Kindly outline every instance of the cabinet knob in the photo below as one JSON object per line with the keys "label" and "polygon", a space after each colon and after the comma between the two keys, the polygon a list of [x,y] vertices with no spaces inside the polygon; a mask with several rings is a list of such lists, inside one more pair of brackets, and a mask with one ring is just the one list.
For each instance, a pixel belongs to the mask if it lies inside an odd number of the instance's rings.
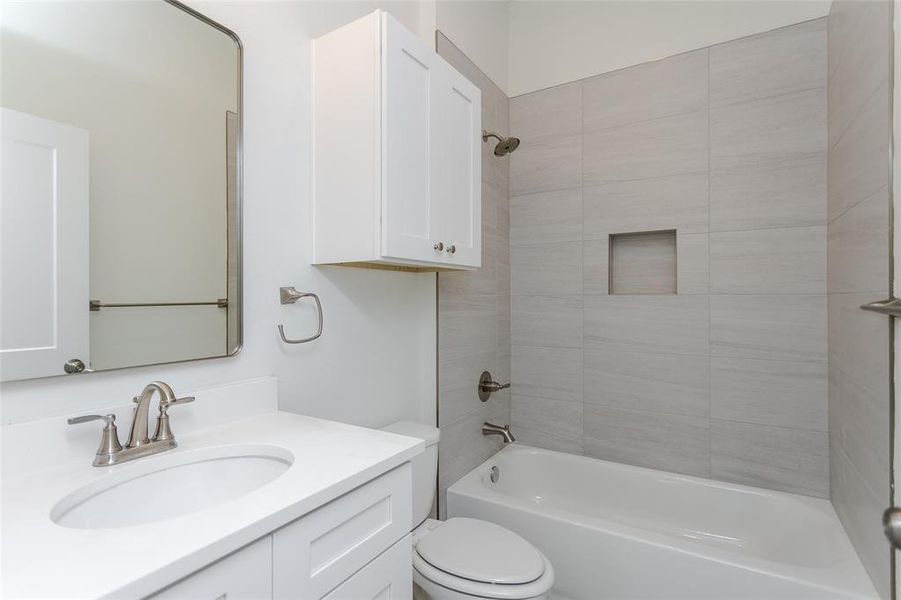
{"label": "cabinet knob", "polygon": [[444,248],[444,246],[442,242],[438,242],[434,244],[433,248],[437,251],[442,251]]}
{"label": "cabinet knob", "polygon": [[447,247],[447,252],[451,254],[455,253],[455,245],[452,244]]}

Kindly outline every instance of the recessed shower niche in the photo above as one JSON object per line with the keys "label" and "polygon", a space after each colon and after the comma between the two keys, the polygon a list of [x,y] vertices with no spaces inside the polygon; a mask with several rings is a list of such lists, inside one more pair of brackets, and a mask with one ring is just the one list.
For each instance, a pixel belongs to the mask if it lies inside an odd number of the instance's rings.
{"label": "recessed shower niche", "polygon": [[655,231],[613,234],[609,235],[609,294],[675,294],[677,290],[677,250],[675,230]]}

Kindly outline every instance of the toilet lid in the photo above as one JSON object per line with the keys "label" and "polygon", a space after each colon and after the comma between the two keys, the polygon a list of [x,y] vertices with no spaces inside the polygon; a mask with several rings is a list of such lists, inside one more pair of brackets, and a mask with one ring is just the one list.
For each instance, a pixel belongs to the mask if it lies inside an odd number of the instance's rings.
{"label": "toilet lid", "polygon": [[452,518],[420,540],[416,546],[417,553],[427,562],[438,569],[458,577],[480,582],[503,584],[521,584],[534,581],[544,573],[545,563],[540,553],[526,540],[509,530],[490,522],[467,518]]}

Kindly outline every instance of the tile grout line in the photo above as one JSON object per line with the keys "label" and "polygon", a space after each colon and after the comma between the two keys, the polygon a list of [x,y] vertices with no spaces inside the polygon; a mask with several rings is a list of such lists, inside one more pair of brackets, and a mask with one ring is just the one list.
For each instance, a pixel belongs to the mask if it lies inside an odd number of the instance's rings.
{"label": "tile grout line", "polygon": [[[753,361],[767,363],[790,363],[810,365],[818,364],[823,365],[828,364],[828,359],[821,359],[797,357],[787,358],[762,358],[758,356],[746,356],[738,355],[696,352],[678,352],[666,350],[648,350],[625,348],[618,344],[607,342],[600,342],[587,348],[583,344],[579,346],[547,345],[520,343],[511,346],[515,349],[545,350],[549,351],[564,350],[598,352],[615,352],[623,354],[642,355],[649,355],[659,357],[689,357],[730,360]],[[478,352],[491,352],[489,350]]]}
{"label": "tile grout line", "polygon": [[[752,103],[779,98],[792,95],[799,95],[818,90],[826,91],[824,85],[813,85],[792,90],[738,100],[721,104],[711,105],[709,80],[710,76],[709,61],[709,51],[708,54],[708,69],[707,101],[704,107],[696,108],[633,121],[626,122],[615,125],[593,129],[585,129],[583,121],[583,134],[591,134],[608,132],[623,128],[651,123],[655,121],[684,116],[703,111],[713,109],[717,110]],[[565,133],[546,134],[537,138],[541,141],[557,137],[566,137]]]}
{"label": "tile grout line", "polygon": [[890,181],[881,186],[876,190],[862,198],[849,205],[833,218],[829,219],[827,213],[827,220],[826,225],[827,227],[835,223],[839,219],[845,216],[850,211],[856,208],[862,204],[872,199],[884,191],[890,190],[889,189],[892,184]]}
{"label": "tile grout line", "polygon": [[[826,149],[827,153],[835,150],[838,146],[844,140],[847,133],[858,125],[858,121],[864,117],[868,108],[870,108],[872,103],[878,102],[880,95],[879,95],[883,88],[888,86],[887,82],[881,81],[860,104],[856,112],[846,122],[844,127],[838,134],[838,136],[833,143],[827,136],[826,143]],[[827,111],[828,109],[828,86],[826,87],[827,99]],[[890,93],[887,88],[884,93]],[[827,113],[827,121],[828,119],[828,111]]]}
{"label": "tile grout line", "polygon": [[[779,230],[814,229],[828,227],[835,219],[828,223],[804,225],[795,225],[751,228],[745,229],[729,229],[710,231],[708,226],[708,231],[693,231],[683,232],[683,235],[714,235],[740,233],[746,233]],[[511,242],[510,246],[520,248],[530,248],[554,245],[573,244],[583,242],[601,242],[611,234],[628,233],[632,232],[610,231],[605,235],[585,239],[583,231],[581,239],[565,239],[546,241]],[[849,210],[870,199],[888,186],[882,186],[881,188],[845,211]],[[708,200],[708,224],[710,209]],[[709,199],[709,180],[707,194]],[[673,228],[678,229],[678,225]]]}
{"label": "tile grout line", "polygon": [[[782,431],[792,431],[828,435],[828,430],[805,427],[790,426],[736,419],[715,417],[710,419],[699,414],[681,413],[670,411],[628,407],[602,402],[587,402],[595,407],[630,413],[636,413],[652,415],[682,417],[689,419],[697,419],[709,422],[715,421],[725,423],[731,423],[753,427],[770,428]],[[539,399],[546,398],[546,396],[524,396],[528,398]],[[572,402],[563,400],[555,400],[559,402]]]}
{"label": "tile grout line", "polygon": [[[681,117],[701,112],[706,111],[708,126],[707,136],[708,148],[708,160],[707,171],[709,175],[709,147],[710,137],[709,133],[710,113],[713,108],[717,110],[794,95],[799,95],[815,91],[825,92],[826,88],[820,85],[743,100],[711,107],[710,102],[710,88],[709,49],[708,56],[707,101],[704,107],[621,124],[598,129],[585,130],[584,121],[584,85],[580,91],[580,104],[581,126],[579,130],[571,133],[560,133],[546,134],[532,139],[535,144],[541,144],[579,135],[582,151],[584,156],[584,139],[585,135],[604,133],[673,118]],[[511,197],[527,195],[560,189],[570,189],[578,186],[573,185],[543,190],[534,190],[515,193],[511,190]],[[607,183],[617,183],[621,181],[635,181],[668,177],[673,175],[596,183],[590,185],[603,185]],[[581,181],[580,186],[584,186],[584,168],[580,174]],[[824,151],[828,150],[829,142],[827,138]]]}

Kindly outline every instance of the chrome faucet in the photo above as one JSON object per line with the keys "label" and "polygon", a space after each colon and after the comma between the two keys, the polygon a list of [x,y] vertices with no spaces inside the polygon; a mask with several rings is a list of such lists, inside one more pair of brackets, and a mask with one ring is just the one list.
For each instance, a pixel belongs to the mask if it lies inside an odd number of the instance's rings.
{"label": "chrome faucet", "polygon": [[[68,419],[70,425],[101,419],[105,424],[102,433],[101,442],[93,462],[93,466],[108,466],[175,448],[177,444],[174,436],[170,428],[168,410],[170,406],[192,402],[194,397],[177,398],[170,386],[162,381],[155,381],[145,386],[141,394],[133,399],[136,404],[128,440],[124,448],[119,441],[114,414],[102,415],[86,415]],[[159,411],[154,435],[151,439],[148,435],[148,427],[150,403],[155,393],[159,393]]]}
{"label": "chrome faucet", "polygon": [[511,432],[509,425],[500,426],[485,422],[482,427],[482,435],[500,435],[503,439],[504,443],[510,443],[515,442],[515,438]]}

